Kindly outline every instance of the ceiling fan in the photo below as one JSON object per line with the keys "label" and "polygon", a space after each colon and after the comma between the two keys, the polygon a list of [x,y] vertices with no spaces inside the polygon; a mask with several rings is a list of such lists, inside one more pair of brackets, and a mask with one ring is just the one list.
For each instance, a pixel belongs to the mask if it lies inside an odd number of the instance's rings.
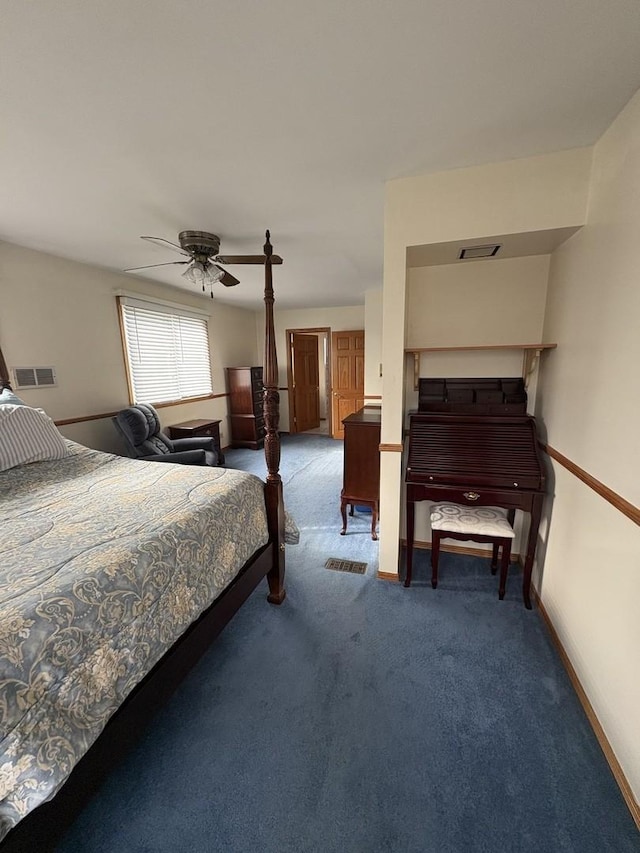
{"label": "ceiling fan", "polygon": [[[160,237],[143,236],[140,238],[164,247],[169,247],[183,256],[185,260],[162,263],[127,269],[123,272],[134,272],[169,265],[183,265],[187,267],[182,274],[185,278],[195,284],[201,285],[204,293],[207,285],[211,288],[210,294],[213,299],[213,284],[219,281],[226,287],[236,286],[240,281],[229,272],[221,268],[219,264],[265,264],[267,255],[219,255],[220,237],[210,232],[188,230],[180,232],[178,236],[179,245]],[[282,258],[271,254],[271,264],[282,264]]]}

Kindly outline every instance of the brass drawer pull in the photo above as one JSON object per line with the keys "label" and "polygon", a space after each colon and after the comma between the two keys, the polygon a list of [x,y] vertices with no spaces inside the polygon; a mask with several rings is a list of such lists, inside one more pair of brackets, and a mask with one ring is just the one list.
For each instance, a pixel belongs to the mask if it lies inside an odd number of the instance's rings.
{"label": "brass drawer pull", "polygon": [[474,501],[478,500],[480,498],[480,494],[472,491],[468,492],[463,493],[463,495],[467,500]]}

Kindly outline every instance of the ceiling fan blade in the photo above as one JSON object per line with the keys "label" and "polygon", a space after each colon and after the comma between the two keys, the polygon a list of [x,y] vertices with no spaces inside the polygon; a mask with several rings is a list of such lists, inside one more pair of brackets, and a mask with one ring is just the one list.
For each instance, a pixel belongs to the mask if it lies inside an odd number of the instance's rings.
{"label": "ceiling fan blade", "polygon": [[[216,262],[227,264],[244,264],[265,265],[266,255],[218,255],[215,259]],[[281,257],[276,255],[271,255],[271,264],[282,264],[283,262]]]}
{"label": "ceiling fan blade", "polygon": [[187,257],[191,257],[190,253],[184,250],[182,247],[163,238],[160,238],[148,236],[141,236],[141,239],[154,243],[162,247],[169,247],[178,252],[182,255]]}
{"label": "ceiling fan blade", "polygon": [[185,265],[191,263],[189,259],[188,261],[182,261],[168,262],[157,264],[143,266],[135,268],[131,268],[123,270],[123,272],[132,272],[151,268],[164,266],[169,265]]}
{"label": "ceiling fan blade", "polygon": [[236,285],[240,283],[238,279],[230,273],[215,264],[211,265],[222,272],[223,272],[223,276],[220,280],[221,284],[227,287],[231,287]]}

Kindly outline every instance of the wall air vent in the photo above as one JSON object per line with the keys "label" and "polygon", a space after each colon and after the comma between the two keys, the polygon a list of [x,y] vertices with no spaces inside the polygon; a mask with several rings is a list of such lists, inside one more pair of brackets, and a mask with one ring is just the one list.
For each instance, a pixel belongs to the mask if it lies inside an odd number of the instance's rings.
{"label": "wall air vent", "polygon": [[17,367],[13,369],[16,389],[24,389],[40,387],[52,387],[57,385],[56,380],[55,369],[52,367]]}
{"label": "wall air vent", "polygon": [[461,249],[458,259],[479,259],[495,257],[502,246],[499,244],[490,244],[492,245],[487,245],[467,247]]}

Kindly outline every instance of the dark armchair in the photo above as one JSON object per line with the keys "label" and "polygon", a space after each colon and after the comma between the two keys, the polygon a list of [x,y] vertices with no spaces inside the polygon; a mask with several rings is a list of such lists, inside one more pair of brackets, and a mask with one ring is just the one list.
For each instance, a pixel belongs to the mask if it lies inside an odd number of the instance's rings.
{"label": "dark armchair", "polygon": [[112,420],[125,443],[130,457],[153,461],[216,467],[221,465],[220,449],[212,437],[195,437],[172,440],[162,432],[158,414],[150,404],[137,404],[121,411]]}

